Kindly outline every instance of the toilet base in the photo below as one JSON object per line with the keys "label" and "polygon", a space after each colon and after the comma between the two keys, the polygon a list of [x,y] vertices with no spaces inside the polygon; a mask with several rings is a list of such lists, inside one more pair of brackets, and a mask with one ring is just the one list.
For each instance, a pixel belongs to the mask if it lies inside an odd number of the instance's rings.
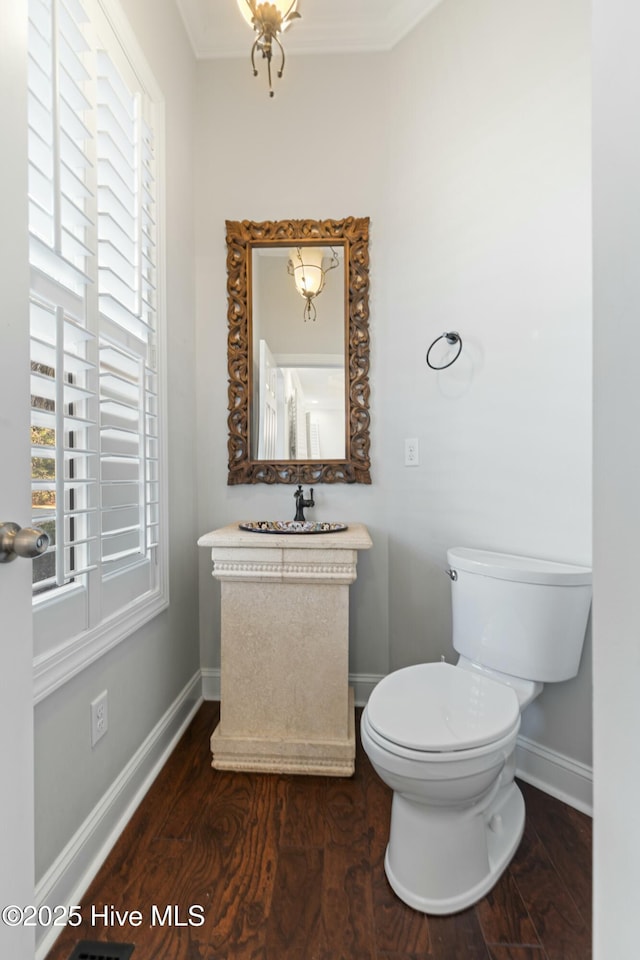
{"label": "toilet base", "polygon": [[516,784],[511,781],[499,789],[496,795],[486,808],[480,809],[476,806],[466,810],[453,810],[419,804],[395,792],[393,798],[390,838],[385,857],[385,871],[390,884],[397,896],[412,908],[427,914],[446,915],[465,909],[482,899],[496,883],[516,852],[523,834],[525,818],[524,800]]}

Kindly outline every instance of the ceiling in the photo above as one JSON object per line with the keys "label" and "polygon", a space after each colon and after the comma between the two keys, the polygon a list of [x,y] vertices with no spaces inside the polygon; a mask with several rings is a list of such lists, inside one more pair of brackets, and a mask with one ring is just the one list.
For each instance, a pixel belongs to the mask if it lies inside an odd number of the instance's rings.
{"label": "ceiling", "polygon": [[[299,0],[298,10],[303,18],[292,25],[286,36],[286,54],[307,53],[351,53],[389,50],[443,0]],[[176,0],[187,30],[195,55],[200,59],[247,56],[252,35],[237,6],[237,0]]]}

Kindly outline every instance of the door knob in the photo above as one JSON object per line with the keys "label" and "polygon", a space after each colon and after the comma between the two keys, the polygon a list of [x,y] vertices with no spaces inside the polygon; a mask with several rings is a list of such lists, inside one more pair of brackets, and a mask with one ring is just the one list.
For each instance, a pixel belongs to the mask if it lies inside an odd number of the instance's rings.
{"label": "door knob", "polygon": [[11,522],[0,522],[0,563],[10,562],[18,556],[29,559],[33,559],[45,553],[49,545],[49,537],[46,532],[36,527],[20,528],[18,524]]}

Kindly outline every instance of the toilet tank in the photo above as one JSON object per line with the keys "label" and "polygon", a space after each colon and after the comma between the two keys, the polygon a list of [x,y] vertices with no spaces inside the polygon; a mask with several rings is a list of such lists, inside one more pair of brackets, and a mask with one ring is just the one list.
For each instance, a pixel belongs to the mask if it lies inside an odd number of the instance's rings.
{"label": "toilet tank", "polygon": [[448,549],[447,555],[452,581],[453,645],[461,655],[476,663],[520,678],[543,682],[563,681],[577,675],[591,602],[591,569],[581,566],[461,547]]}

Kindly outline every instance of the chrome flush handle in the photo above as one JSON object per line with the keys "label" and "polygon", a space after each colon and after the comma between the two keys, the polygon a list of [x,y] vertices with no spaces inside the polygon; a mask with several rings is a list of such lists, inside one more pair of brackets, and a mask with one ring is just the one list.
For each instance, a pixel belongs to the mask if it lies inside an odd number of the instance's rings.
{"label": "chrome flush handle", "polygon": [[45,553],[49,545],[49,537],[45,531],[35,527],[20,528],[18,524],[11,522],[0,522],[0,563],[10,562],[18,556],[29,559],[35,558]]}
{"label": "chrome flush handle", "polygon": [[448,575],[452,581],[456,581],[458,578],[458,574],[456,570],[451,568],[447,568],[445,571],[446,575]]}

